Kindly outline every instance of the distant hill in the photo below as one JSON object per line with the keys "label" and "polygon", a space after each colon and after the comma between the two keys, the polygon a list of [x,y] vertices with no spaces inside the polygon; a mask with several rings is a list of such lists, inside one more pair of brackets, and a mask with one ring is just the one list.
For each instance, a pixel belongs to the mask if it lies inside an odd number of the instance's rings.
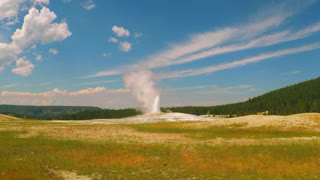
{"label": "distant hill", "polygon": [[141,114],[141,112],[131,108],[132,109],[116,109],[118,110],[112,109],[106,109],[94,111],[83,111],[72,114],[68,114],[62,115],[55,117],[55,119],[62,120],[77,120],[96,119],[109,119],[122,118],[139,115]]}
{"label": "distant hill", "polygon": [[314,112],[320,112],[320,77],[318,78],[282,88],[248,100],[248,101],[237,103],[224,105],[214,106],[193,106],[179,107],[163,108],[163,110],[169,110],[175,112],[179,112],[193,114],[197,115],[214,114],[223,114],[232,115],[236,114],[238,116],[251,114],[255,114],[261,112],[267,111],[271,114],[280,115],[286,115],[299,113]]}
{"label": "distant hill", "polygon": [[7,115],[1,114],[0,115],[0,121],[3,120],[22,120],[19,118]]}
{"label": "distant hill", "polygon": [[76,113],[82,111],[95,111],[100,110],[102,109],[97,107],[81,106],[35,106],[15,105],[0,105],[0,113],[3,114],[11,115],[17,117],[35,118],[42,119],[51,119],[57,116],[58,116],[66,114],[71,114]]}

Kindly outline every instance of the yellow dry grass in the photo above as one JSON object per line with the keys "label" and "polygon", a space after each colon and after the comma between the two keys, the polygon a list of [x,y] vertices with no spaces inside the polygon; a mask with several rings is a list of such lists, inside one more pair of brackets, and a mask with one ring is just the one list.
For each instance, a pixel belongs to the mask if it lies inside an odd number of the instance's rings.
{"label": "yellow dry grass", "polygon": [[180,154],[180,160],[185,163],[181,163],[182,168],[188,168],[198,172],[212,172],[229,174],[233,174],[254,171],[259,174],[267,174],[274,177],[286,175],[287,176],[293,176],[299,174],[315,174],[319,172],[320,158],[312,159],[308,162],[298,163],[293,163],[287,160],[278,159],[271,154],[254,154],[249,156],[243,157],[237,157],[237,154],[232,154],[232,152],[226,152],[227,156],[221,156],[221,154],[214,151],[209,152],[206,157],[200,156],[198,152],[193,150],[187,150]]}
{"label": "yellow dry grass", "polygon": [[[253,174],[257,176],[275,177],[305,175],[319,175],[320,158],[318,152],[320,141],[320,136],[302,136],[298,137],[292,136],[282,136],[262,138],[243,138],[234,136],[230,138],[217,137],[210,139],[193,138],[185,135],[187,131],[182,133],[170,132],[150,132],[137,129],[138,125],[109,124],[98,124],[73,122],[61,123],[49,121],[34,121],[22,120],[20,121],[1,121],[0,131],[13,131],[24,132],[17,137],[27,139],[17,139],[22,143],[28,140],[41,147],[45,147],[44,151],[53,151],[56,157],[63,157],[64,161],[69,162],[74,169],[58,166],[48,167],[48,173],[54,177],[61,177],[67,179],[84,179],[108,177],[110,173],[99,169],[106,167],[115,169],[122,172],[128,171],[170,173],[174,171],[187,172],[196,172],[207,177],[214,175],[225,175],[219,177],[236,177],[242,174]],[[200,132],[213,127],[232,128],[244,130],[261,129],[255,133],[262,133],[266,130],[274,129],[286,131],[292,129],[315,131],[319,130],[320,114],[313,113],[311,114],[300,114],[288,116],[261,116],[257,115],[203,122],[182,122],[146,124],[138,126],[142,127],[163,129],[178,128],[197,129],[189,134],[196,135]],[[23,174],[11,174],[0,174],[0,177],[17,177],[23,179]],[[44,143],[48,141],[61,145],[57,147]],[[79,141],[67,141],[65,147],[62,142],[66,140],[81,140]],[[290,147],[299,148],[297,152]],[[37,138],[29,137],[44,136]],[[166,179],[163,174],[162,179]],[[35,145],[31,145],[36,149]]]}
{"label": "yellow dry grass", "polygon": [[5,119],[5,121],[10,120],[21,120],[23,119],[19,118],[7,115],[1,114],[0,115],[0,121],[4,121]]}
{"label": "yellow dry grass", "polygon": [[268,116],[260,115],[251,115],[233,118],[227,118],[214,121],[185,123],[181,126],[186,127],[202,128],[210,126],[240,126],[244,128],[257,127],[266,127],[271,126],[276,127],[280,127],[284,129],[297,128],[305,128],[317,130],[320,130],[320,113],[304,113],[302,114],[298,114],[286,116],[278,116],[272,115]]}
{"label": "yellow dry grass", "polygon": [[[1,125],[0,131],[21,131],[25,132],[20,138],[24,138],[42,135],[53,138],[60,138],[78,140],[86,140],[98,142],[101,141],[113,141],[127,143],[134,143],[138,142],[149,143],[191,144],[200,144],[205,143],[211,145],[232,145],[236,144],[241,145],[270,144],[298,142],[315,141],[320,141],[320,137],[303,137],[281,138],[266,138],[262,139],[242,138],[221,138],[221,137],[210,139],[197,139],[186,137],[184,133],[155,133],[138,131],[130,126],[118,124],[91,124],[87,125],[74,123],[70,122],[71,123],[49,123],[11,124],[9,123]],[[286,130],[292,128],[301,128],[316,131],[320,130],[320,114],[316,113],[306,113],[288,116],[269,116],[253,115],[235,118],[223,119],[214,121],[198,122],[184,122],[162,123],[157,123],[156,126],[162,128],[172,127],[193,128],[206,128],[216,126],[221,126],[243,128],[261,127],[266,128],[271,127]],[[8,119],[12,119],[9,115]]]}
{"label": "yellow dry grass", "polygon": [[159,133],[141,132],[134,129],[130,127],[123,125],[102,125],[80,126],[64,126],[44,125],[39,126],[12,126],[4,127],[0,128],[0,130],[11,131],[21,131],[26,132],[19,137],[26,138],[38,136],[44,136],[54,138],[59,138],[75,140],[84,140],[88,141],[97,142],[113,141],[121,143],[139,143],[143,142],[144,144],[161,143],[167,143],[175,145],[184,144],[207,144],[212,146],[221,145],[243,145],[274,144],[299,143],[315,141],[320,141],[320,137],[303,137],[281,138],[266,138],[262,139],[242,138],[221,138],[221,137],[210,139],[198,139],[187,137],[182,133]]}
{"label": "yellow dry grass", "polygon": [[186,137],[182,134],[174,133],[165,133],[157,134],[145,132],[141,132],[137,131],[133,128],[122,125],[94,125],[90,126],[39,126],[15,127],[10,127],[2,128],[3,130],[16,131],[22,131],[27,132],[20,137],[24,138],[42,135],[54,138],[61,138],[77,140],[86,140],[99,142],[100,141],[113,141],[129,143],[141,142],[148,143],[173,143],[177,142],[184,143],[191,143],[196,141]]}

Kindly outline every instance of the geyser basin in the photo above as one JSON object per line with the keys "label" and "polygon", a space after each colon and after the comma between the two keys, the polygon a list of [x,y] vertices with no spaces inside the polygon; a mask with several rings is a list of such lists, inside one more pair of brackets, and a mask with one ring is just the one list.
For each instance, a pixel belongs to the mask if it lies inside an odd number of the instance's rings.
{"label": "geyser basin", "polygon": [[89,120],[73,121],[75,120],[69,121],[64,121],[66,120],[60,121],[54,121],[57,122],[72,122],[76,123],[95,124],[133,124],[148,123],[169,122],[193,121],[212,121],[217,120],[222,118],[203,117],[194,115],[193,115],[181,113],[152,113],[148,114],[142,115],[137,116],[119,119],[103,119]]}

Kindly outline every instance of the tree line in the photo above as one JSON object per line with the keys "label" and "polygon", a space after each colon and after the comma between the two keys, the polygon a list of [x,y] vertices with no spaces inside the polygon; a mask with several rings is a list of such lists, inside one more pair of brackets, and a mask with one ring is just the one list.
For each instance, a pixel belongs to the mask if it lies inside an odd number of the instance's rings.
{"label": "tree line", "polygon": [[55,117],[55,119],[62,120],[77,120],[96,119],[111,119],[122,118],[139,115],[141,114],[141,112],[135,109],[129,108],[127,109],[117,109],[119,110],[111,109],[106,109],[94,111],[84,111],[72,114],[68,114],[62,115]]}
{"label": "tree line", "polygon": [[101,110],[101,108],[88,106],[39,106],[19,105],[0,105],[0,113],[3,114],[11,115],[17,117],[34,119],[32,118],[41,119],[52,119],[58,116],[65,114],[71,114],[83,111],[94,111]]}
{"label": "tree line", "polygon": [[193,106],[177,107],[163,108],[163,110],[169,110],[173,112],[179,112],[197,115],[213,114],[226,115],[235,115],[240,116],[259,113],[260,112],[268,111],[269,114],[278,115],[287,115],[299,113],[314,112],[320,113],[320,77],[315,79],[307,81],[269,92],[265,94],[248,100],[244,102],[237,103],[224,105],[212,106]]}

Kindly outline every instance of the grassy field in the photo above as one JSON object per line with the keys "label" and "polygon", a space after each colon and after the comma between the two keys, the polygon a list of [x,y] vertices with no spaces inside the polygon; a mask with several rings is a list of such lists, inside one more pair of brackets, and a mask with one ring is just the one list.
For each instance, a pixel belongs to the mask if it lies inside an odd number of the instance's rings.
{"label": "grassy field", "polygon": [[[47,121],[26,120],[5,118],[0,119],[0,179],[147,179],[320,179],[320,137],[319,124],[314,124],[310,127],[303,126],[289,127],[264,125],[260,127],[247,126],[251,123],[233,123],[225,125],[202,122],[182,122],[143,124],[110,125],[100,124],[92,125],[70,122],[66,123]],[[309,122],[320,122],[313,119]]]}

